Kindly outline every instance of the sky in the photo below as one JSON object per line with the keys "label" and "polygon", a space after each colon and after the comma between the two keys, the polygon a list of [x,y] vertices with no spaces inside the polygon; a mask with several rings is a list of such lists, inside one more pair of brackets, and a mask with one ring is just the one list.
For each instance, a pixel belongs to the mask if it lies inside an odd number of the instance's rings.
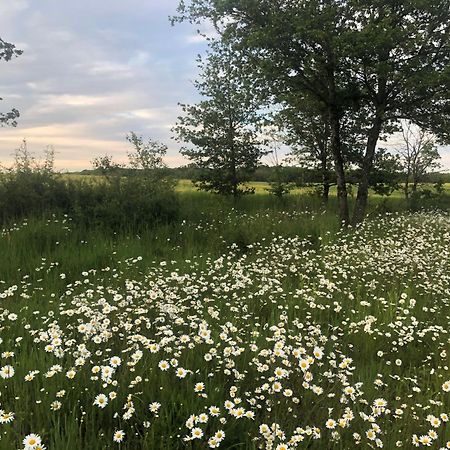
{"label": "sky", "polygon": [[[163,142],[170,148],[165,161],[172,167],[188,162],[179,154],[180,145],[173,140],[171,129],[181,111],[178,103],[194,103],[198,97],[192,82],[198,75],[196,57],[206,49],[205,43],[191,24],[170,25],[169,16],[175,14],[178,0],[78,0],[74,2],[55,0],[0,0],[0,37],[25,51],[20,57],[9,62],[0,61],[0,112],[6,112],[16,106],[21,114],[17,128],[0,127],[0,164],[10,165],[14,151],[25,138],[29,149],[37,156],[50,144],[56,149],[56,169],[72,171],[90,168],[92,159],[100,155],[111,154],[117,162],[123,162],[130,147],[124,138],[129,131]],[[450,170],[450,147],[441,149],[442,162],[445,169]],[[399,138],[394,138],[389,145],[396,146]]]}
{"label": "sky", "polygon": [[0,127],[0,163],[7,165],[11,160],[14,150],[26,138],[29,150],[38,155],[48,145],[53,145],[56,151],[56,167],[65,170],[77,170],[91,167],[91,161],[96,156],[109,153],[118,161],[125,160],[129,145],[124,138],[129,130],[163,142],[170,147],[166,160],[171,167],[187,163],[179,154],[179,145],[171,139],[171,128],[182,111],[177,104],[195,102],[197,94],[192,83],[198,73],[196,57],[205,50],[205,44],[191,24],[170,25],[169,16],[175,14],[178,0],[79,0],[72,2],[57,0],[9,0],[0,2],[0,37],[25,51],[20,57],[8,62],[0,61],[0,111],[5,112],[16,106],[21,114],[17,128]]}

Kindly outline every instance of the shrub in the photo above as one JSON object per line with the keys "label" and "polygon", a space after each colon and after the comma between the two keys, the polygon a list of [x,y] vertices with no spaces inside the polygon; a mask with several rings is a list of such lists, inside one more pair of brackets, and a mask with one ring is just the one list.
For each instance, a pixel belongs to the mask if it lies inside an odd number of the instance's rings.
{"label": "shrub", "polygon": [[130,166],[125,168],[115,164],[109,156],[94,159],[94,165],[104,177],[101,182],[91,182],[87,179],[75,181],[54,172],[54,150],[48,146],[42,161],[38,161],[29,153],[25,140],[16,152],[13,166],[4,170],[0,178],[0,221],[4,223],[35,216],[46,216],[57,213],[68,214],[76,221],[89,227],[93,226],[116,231],[123,229],[135,230],[173,221],[178,217],[179,204],[174,191],[174,182],[168,177],[162,159],[167,147],[150,141],[152,146],[147,146],[142,139],[133,134],[130,140],[135,146],[135,152],[130,153]]}

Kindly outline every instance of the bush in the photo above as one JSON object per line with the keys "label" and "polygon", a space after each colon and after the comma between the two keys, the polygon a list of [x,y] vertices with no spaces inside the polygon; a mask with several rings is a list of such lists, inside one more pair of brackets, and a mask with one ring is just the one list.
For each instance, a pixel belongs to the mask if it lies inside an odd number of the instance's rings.
{"label": "bush", "polygon": [[7,180],[2,182],[0,189],[0,206],[2,213],[3,222],[13,219],[30,216],[42,215],[47,212],[66,211],[70,206],[70,200],[67,189],[64,182],[55,178],[44,176],[40,174],[30,174],[26,175],[20,174],[16,176],[10,176]]}
{"label": "bush", "polygon": [[72,183],[73,208],[69,213],[75,221],[88,226],[104,227],[117,231],[123,229],[132,229],[136,230],[153,226],[160,223],[172,222],[178,218],[179,202],[173,190],[158,186],[145,180],[133,177],[124,177],[112,183],[88,183],[84,182]]}
{"label": "bush", "polygon": [[[163,146],[148,148],[129,155],[133,165],[126,171],[127,177],[118,168],[109,157],[97,158],[95,163],[104,165],[100,168],[105,176],[100,182],[80,181],[72,181],[54,172],[54,153],[52,148],[47,149],[43,162],[37,161],[29,154],[25,140],[20,148],[16,150],[14,166],[5,170],[0,176],[0,219],[3,224],[25,218],[58,214],[69,214],[75,221],[90,227],[94,226],[117,231],[122,229],[133,230],[150,227],[156,224],[174,221],[178,218],[179,203],[174,191],[174,183],[167,175],[161,159],[165,151]],[[134,135],[136,146],[143,143]],[[143,168],[139,166],[141,160]]]}

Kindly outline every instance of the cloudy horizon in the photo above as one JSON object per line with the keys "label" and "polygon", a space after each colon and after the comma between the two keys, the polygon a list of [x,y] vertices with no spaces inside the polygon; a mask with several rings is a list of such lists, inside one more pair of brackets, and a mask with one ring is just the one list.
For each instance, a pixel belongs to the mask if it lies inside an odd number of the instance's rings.
{"label": "cloudy horizon", "polygon": [[197,95],[192,82],[198,74],[196,56],[206,48],[193,27],[187,24],[171,26],[169,16],[175,14],[178,0],[154,1],[133,0],[126,2],[98,0],[94,3],[83,0],[71,4],[50,0],[42,0],[38,3],[25,0],[17,0],[0,5],[1,38],[14,44],[25,53],[10,62],[1,61],[0,96],[5,99],[0,103],[0,111],[5,112],[16,106],[21,114],[16,128],[5,127],[0,129],[0,163],[7,164],[11,162],[14,150],[26,138],[30,150],[38,156],[47,145],[54,145],[58,169],[75,170],[89,168],[93,157],[107,153],[112,155],[119,161],[125,159],[129,145],[124,138],[130,130],[163,142],[170,147],[166,161],[172,167],[186,162],[178,152],[179,146],[171,138],[170,130],[181,111],[178,103],[195,101]]}
{"label": "cloudy horizon", "polygon": [[[129,146],[124,137],[131,131],[161,141],[170,147],[165,161],[172,167],[185,164],[186,160],[179,154],[179,145],[171,139],[171,129],[182,110],[177,103],[190,103],[198,98],[192,82],[198,74],[196,56],[205,50],[205,44],[190,24],[171,25],[168,17],[175,14],[178,0],[130,0],[126,3],[115,0],[80,1],[70,3],[53,0],[41,0],[32,4],[31,0],[16,0],[0,4],[0,37],[23,50],[23,55],[9,62],[1,61],[0,94],[0,111],[5,112],[16,106],[21,114],[16,128],[0,127],[0,164],[9,165],[14,151],[25,138],[31,151],[38,156],[47,145],[54,146],[56,153],[56,168],[72,171],[90,168],[93,157],[108,153],[118,161],[125,161]],[[443,167],[450,171],[450,147],[441,150]]]}

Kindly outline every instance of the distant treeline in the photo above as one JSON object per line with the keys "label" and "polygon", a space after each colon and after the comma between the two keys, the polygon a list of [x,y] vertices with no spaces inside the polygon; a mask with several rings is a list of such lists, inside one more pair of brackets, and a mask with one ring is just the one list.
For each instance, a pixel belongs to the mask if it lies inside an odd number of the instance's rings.
{"label": "distant treeline", "polygon": [[[302,185],[322,182],[322,174],[317,170],[292,166],[283,166],[283,179],[287,182]],[[200,177],[202,170],[192,165],[187,165],[179,167],[164,169],[168,175],[176,179],[182,179],[195,180]],[[256,170],[252,176],[252,181],[257,182],[272,182],[277,175],[278,167],[264,165],[260,165]],[[450,183],[450,173],[433,172],[424,175],[424,183]],[[77,172],[82,175],[101,175],[99,170],[90,169]],[[131,174],[130,169],[122,168],[115,169],[125,177]],[[352,174],[356,174],[356,171],[349,170],[348,175],[349,180],[352,181]]]}

